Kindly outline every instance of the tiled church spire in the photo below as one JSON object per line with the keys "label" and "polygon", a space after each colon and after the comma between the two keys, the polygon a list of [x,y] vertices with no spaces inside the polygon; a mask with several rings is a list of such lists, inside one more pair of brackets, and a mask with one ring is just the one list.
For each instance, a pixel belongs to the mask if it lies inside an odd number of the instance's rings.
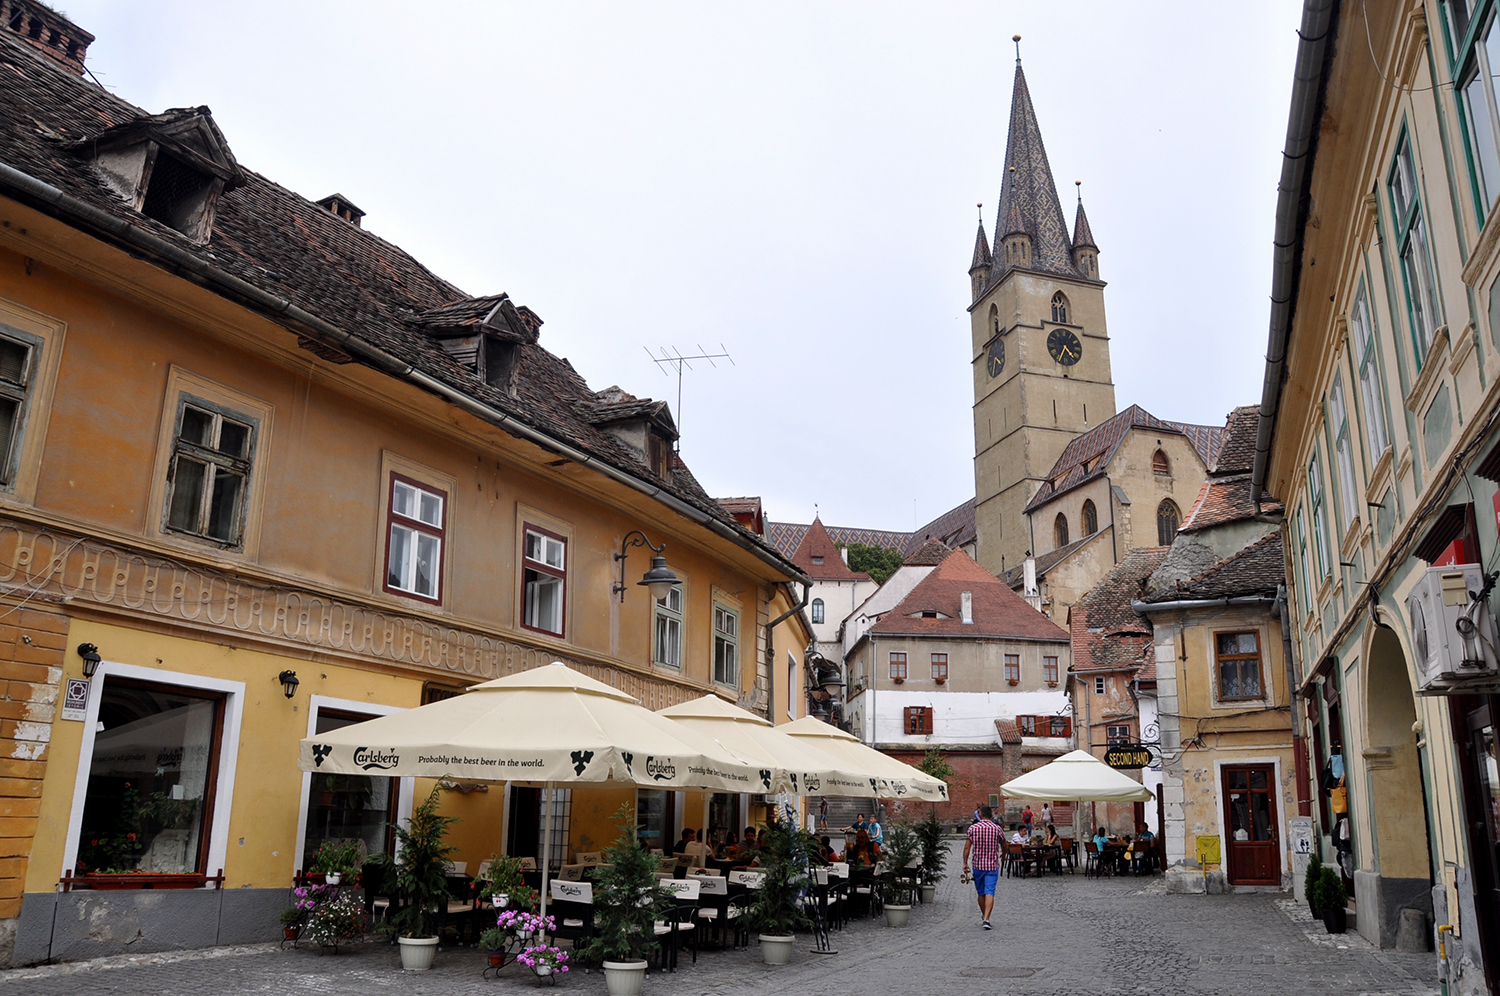
{"label": "tiled church spire", "polygon": [[990,247],[981,217],[979,222],[970,270],[989,267],[992,259]]}
{"label": "tiled church spire", "polygon": [[1072,242],[1074,249],[1086,247],[1097,249],[1085,211],[1080,198],[1077,207]]}
{"label": "tiled church spire", "polygon": [[[1016,67],[1003,181],[997,213],[996,238],[1001,238],[1019,223],[1033,244],[1028,268],[1071,276],[1081,276],[1075,264],[1070,240],[1025,77],[1018,58]],[[997,251],[993,257],[992,268],[996,277],[1008,266],[1002,255]]]}

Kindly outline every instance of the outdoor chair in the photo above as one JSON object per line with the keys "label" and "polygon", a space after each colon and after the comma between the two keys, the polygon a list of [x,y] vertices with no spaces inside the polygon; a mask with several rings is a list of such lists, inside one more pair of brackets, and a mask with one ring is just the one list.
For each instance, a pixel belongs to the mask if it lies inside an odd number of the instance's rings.
{"label": "outdoor chair", "polygon": [[723,876],[706,873],[698,873],[690,876],[700,884],[700,893],[697,917],[700,927],[716,936],[718,945],[722,948],[729,919],[729,896],[727,879]]}
{"label": "outdoor chair", "polygon": [[742,924],[740,918],[742,914],[754,901],[752,893],[759,889],[763,878],[763,873],[751,871],[731,871],[728,876],[728,918],[733,925],[733,946],[749,945],[749,932]]}
{"label": "outdoor chair", "polygon": [[592,899],[592,884],[585,882],[566,882],[551,880],[551,893],[547,911],[554,919],[555,927],[551,934],[553,940],[568,939],[576,950],[592,936],[594,913]]}
{"label": "outdoor chair", "polygon": [[698,949],[698,936],[697,929],[701,883],[695,880],[664,878],[660,880],[661,886],[674,892],[675,900],[664,913],[664,918],[655,922],[654,931],[662,949],[663,964],[667,971],[675,971],[679,949],[685,942],[691,946],[693,963],[696,964]]}
{"label": "outdoor chair", "polygon": [[1075,838],[1064,837],[1060,839],[1060,861],[1066,865],[1071,874],[1076,870],[1076,862],[1077,844]]}
{"label": "outdoor chair", "polygon": [[1098,876],[1102,874],[1100,856],[1097,844],[1089,839],[1085,842],[1086,862],[1086,875]]}

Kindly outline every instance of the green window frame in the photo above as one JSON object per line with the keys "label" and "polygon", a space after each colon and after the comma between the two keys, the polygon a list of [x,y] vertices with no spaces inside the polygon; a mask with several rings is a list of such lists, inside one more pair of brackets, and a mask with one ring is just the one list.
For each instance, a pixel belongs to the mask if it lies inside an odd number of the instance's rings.
{"label": "green window frame", "polygon": [[1318,572],[1317,576],[1320,581],[1331,576],[1331,565],[1327,540],[1326,520],[1323,485],[1318,459],[1316,453],[1308,465],[1307,479],[1309,514],[1314,535],[1313,542]]}
{"label": "green window frame", "polygon": [[1410,131],[1403,127],[1387,179],[1390,206],[1395,229],[1395,247],[1400,263],[1413,347],[1418,369],[1424,364],[1433,335],[1441,323],[1436,284],[1430,251],[1430,241],[1423,213]]}
{"label": "green window frame", "polygon": [[1313,588],[1307,551],[1307,535],[1304,508],[1299,506],[1296,519],[1296,534],[1295,541],[1298,558],[1304,613],[1311,616],[1313,608]]}
{"label": "green window frame", "polygon": [[1493,0],[1444,0],[1442,26],[1447,43],[1455,101],[1469,174],[1471,194],[1478,220],[1481,227],[1500,198],[1500,104],[1494,83],[1495,76],[1500,72],[1500,36]]}

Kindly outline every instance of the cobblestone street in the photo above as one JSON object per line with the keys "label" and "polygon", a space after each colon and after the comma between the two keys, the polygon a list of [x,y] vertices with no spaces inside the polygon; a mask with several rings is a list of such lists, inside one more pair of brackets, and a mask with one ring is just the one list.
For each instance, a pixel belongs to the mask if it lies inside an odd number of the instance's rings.
{"label": "cobblestone street", "polygon": [[[650,995],[796,993],[800,996],[934,992],[953,994],[1025,993],[1029,996],[1164,994],[1247,996],[1437,993],[1434,956],[1378,952],[1355,934],[1331,938],[1292,899],[1278,895],[1172,896],[1161,893],[1160,879],[1089,879],[1079,875],[1026,880],[1001,878],[992,932],[980,931],[971,888],[951,879],[942,885],[936,904],[915,909],[909,929],[892,931],[876,920],[857,921],[833,938],[838,955],[816,956],[801,942],[789,968],[763,967],[757,950],[701,953],[696,967],[686,958],[675,974],[651,973],[645,991]],[[92,993],[198,996],[211,992],[265,994],[465,994],[535,991],[540,984],[512,964],[497,982],[479,978],[484,958],[471,950],[444,951],[431,974],[400,973],[396,952],[381,944],[372,944],[334,956],[266,947],[168,956],[164,963],[122,964],[123,958],[92,966],[53,966],[0,973],[0,988],[16,994],[72,994],[85,987]],[[558,991],[604,993],[602,977],[575,971],[564,977]]]}

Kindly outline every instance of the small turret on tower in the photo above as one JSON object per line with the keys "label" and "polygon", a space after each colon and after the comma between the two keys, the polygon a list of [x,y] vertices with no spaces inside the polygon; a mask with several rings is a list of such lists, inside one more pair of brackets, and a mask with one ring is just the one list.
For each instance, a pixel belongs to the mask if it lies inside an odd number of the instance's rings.
{"label": "small turret on tower", "polygon": [[[1001,238],[1001,249],[998,257],[995,261],[995,268],[1002,271],[1014,267],[1030,267],[1032,263],[1033,243],[1028,229],[1027,220],[1018,199],[1012,199],[1003,227],[1004,232]],[[1012,174],[1016,168],[1011,167]]]}
{"label": "small turret on tower", "polygon": [[1074,181],[1079,191],[1075,222],[1072,240],[1074,263],[1079,272],[1084,276],[1093,279],[1099,279],[1097,260],[1098,248],[1095,242],[1081,199],[1081,181]]}
{"label": "small turret on tower", "polygon": [[980,215],[970,271],[973,299],[977,301],[985,289],[992,259],[991,252],[982,217],[982,202],[976,206],[980,209]]}

